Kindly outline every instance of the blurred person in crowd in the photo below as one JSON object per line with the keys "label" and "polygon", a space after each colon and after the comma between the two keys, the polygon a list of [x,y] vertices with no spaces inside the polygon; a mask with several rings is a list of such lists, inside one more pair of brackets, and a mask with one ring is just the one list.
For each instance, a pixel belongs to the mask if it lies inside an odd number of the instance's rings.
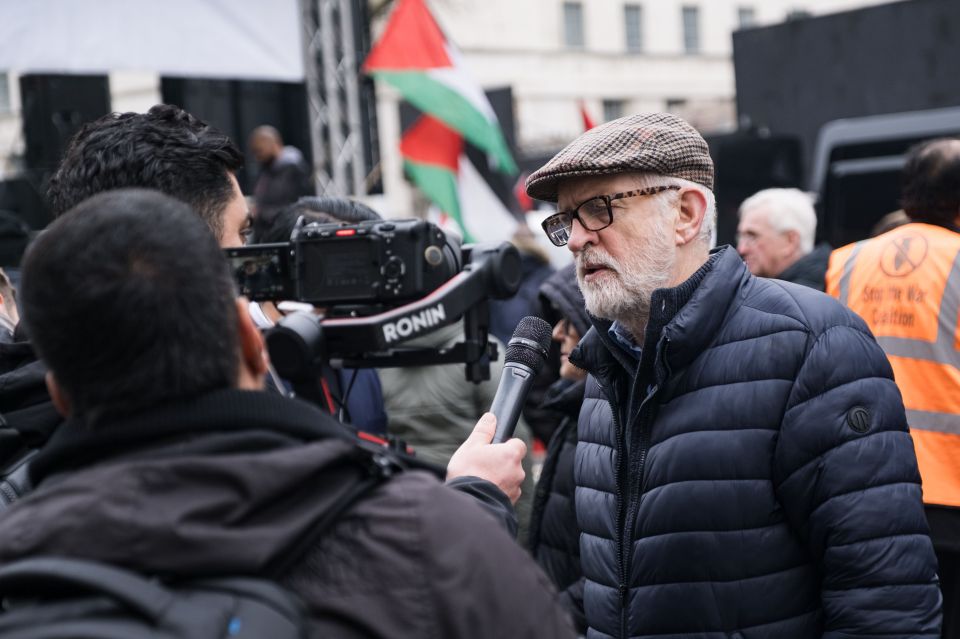
{"label": "blurred person in crowd", "polygon": [[[328,403],[326,407],[331,414],[338,415],[342,410],[344,420],[360,430],[377,435],[385,435],[387,431],[387,421],[380,379],[376,369],[337,369],[325,368],[320,381]],[[301,199],[280,211],[269,224],[262,218],[254,218],[255,239],[259,243],[279,243],[288,242],[298,220],[303,217],[305,223],[317,222],[354,224],[365,221],[376,221],[382,219],[380,215],[362,203],[345,198],[330,196],[309,196]],[[257,323],[261,329],[269,328],[280,319],[281,315],[274,304],[260,304],[266,312]]]}
{"label": "blurred person in crowd", "polygon": [[[28,224],[15,213],[10,211],[0,210],[0,264],[15,289],[19,283],[19,266],[22,256],[31,237],[31,230]],[[0,200],[3,195],[3,189],[2,182],[0,182]]]}
{"label": "blurred person in crowd", "polygon": [[[548,254],[537,242],[529,228],[524,224],[520,224],[510,241],[519,250],[521,271],[520,284],[515,296],[504,300],[490,300],[490,333],[503,343],[508,343],[521,319],[532,315],[539,316],[541,309],[538,296],[540,286],[554,271]],[[556,353],[552,351],[546,365],[539,371],[525,401],[522,414],[534,437],[545,443],[549,440],[551,431],[556,425],[555,416],[549,411],[540,408],[548,389],[558,378]]]}
{"label": "blurred person in crowd", "polygon": [[285,207],[271,220],[254,218],[254,236],[257,243],[287,242],[300,216],[305,216],[305,223],[315,222],[324,223],[356,224],[364,222],[381,221],[382,217],[374,210],[361,202],[347,198],[323,195],[301,197],[295,203]]}
{"label": "blurred person in crowd", "polygon": [[774,278],[799,284],[823,291],[825,274],[831,247],[824,243],[814,246],[817,220],[811,197],[798,189],[786,188],[773,188],[760,191],[745,200],[740,206],[737,233],[737,249],[752,274],[757,276]]}
{"label": "blurred person in crowd", "polygon": [[712,163],[706,142],[693,127],[671,114],[643,113],[615,120],[587,131],[527,179],[530,197],[558,203],[558,212],[542,224],[553,243],[570,248],[592,326],[568,360],[589,373],[580,417],[574,474],[581,563],[584,574],[582,609],[590,637],[741,636],[777,639],[837,636],[938,636],[941,606],[934,555],[923,512],[916,458],[889,363],[861,319],[821,292],[778,280],[754,277],[732,247],[709,250],[715,218]]}
{"label": "blurred person in crowd", "polygon": [[49,446],[38,454],[31,469],[39,487],[0,518],[0,563],[44,554],[100,561],[168,579],[244,575],[271,577],[301,596],[320,636],[409,637],[573,637],[572,628],[539,568],[477,503],[422,471],[395,472],[341,516],[323,538],[302,547],[298,541],[368,475],[356,445],[333,420],[310,405],[264,391],[264,343],[235,290],[230,272],[215,240],[187,205],[155,191],[125,188],[92,197],[56,221],[29,250],[23,269],[23,314],[39,354],[51,369],[47,380],[54,403],[67,420]]}
{"label": "blurred person in crowd", "polygon": [[16,292],[9,278],[4,270],[0,267],[0,343],[7,344],[11,343],[15,341],[15,329],[19,322],[19,314],[17,303]]}
{"label": "blurred person in crowd", "polygon": [[960,305],[960,139],[939,139],[918,144],[908,151],[902,174],[902,207],[910,222],[879,236],[837,249],[831,257],[827,290],[863,318],[887,354],[904,403],[923,482],[923,500],[937,557],[944,600],[943,637],[960,637],[960,369],[960,351],[957,340]]}
{"label": "blurred person in crowd", "polygon": [[[530,315],[539,316],[541,311],[538,295],[541,283],[554,272],[548,253],[537,242],[527,224],[520,224],[510,240],[520,254],[520,286],[514,296],[504,300],[490,300],[490,333],[503,343],[508,343],[521,319]],[[548,388],[557,380],[557,354],[552,348],[546,364],[537,374],[523,406],[523,417],[534,437],[545,443],[549,441],[552,430],[556,425],[556,417],[549,411],[540,408]]]}
{"label": "blurred person in crowd", "polygon": [[521,276],[519,288],[515,295],[506,300],[490,300],[490,332],[502,342],[507,343],[522,318],[534,314],[537,309],[539,288],[546,278],[550,276],[554,271],[547,253],[536,241],[528,227],[524,223],[517,228],[510,242],[519,250],[521,264]]}
{"label": "blurred person in crowd", "polygon": [[269,220],[279,209],[296,201],[301,197],[315,194],[310,170],[300,150],[292,146],[285,145],[278,131],[273,126],[263,125],[254,129],[249,138],[249,147],[259,165],[260,171],[254,187],[254,197],[256,204],[256,216],[262,215]]}
{"label": "blurred person in crowd", "polygon": [[560,345],[560,379],[549,388],[542,406],[560,416],[552,432],[534,496],[528,542],[531,553],[559,590],[568,608],[575,609],[573,602],[582,599],[582,592],[577,591],[583,584],[580,564],[579,537],[574,506],[574,468],[577,443],[577,420],[581,407],[587,373],[569,362],[569,355],[590,326],[583,297],[577,286],[575,266],[570,264],[548,278],[540,288],[545,317],[553,326],[553,340]]}
{"label": "blurred person in crowd", "polygon": [[876,237],[901,226],[912,222],[902,208],[884,215],[871,229],[870,237]]}

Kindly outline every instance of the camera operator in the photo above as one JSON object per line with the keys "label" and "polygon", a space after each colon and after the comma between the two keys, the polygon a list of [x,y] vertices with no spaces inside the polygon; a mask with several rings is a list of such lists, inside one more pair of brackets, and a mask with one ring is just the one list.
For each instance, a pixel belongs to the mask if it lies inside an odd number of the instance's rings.
{"label": "camera operator", "polygon": [[[208,226],[222,247],[241,246],[251,229],[251,219],[234,173],[243,166],[243,156],[227,136],[176,106],[156,105],[147,113],[112,113],[83,126],[70,141],[60,165],[49,183],[48,199],[55,217],[98,192],[124,187],[143,187],[157,189],[189,204]],[[42,446],[61,421],[50,403],[44,384],[44,367],[35,357],[29,341],[18,331],[15,335],[16,343],[0,349],[0,404],[5,420],[0,427],[0,503],[5,505],[30,490],[26,462],[33,450]],[[164,228],[165,219],[154,219],[154,223]]]}
{"label": "camera operator", "polygon": [[[32,465],[39,488],[0,517],[0,563],[42,554],[91,559],[170,578],[241,574],[270,576],[269,566],[287,551],[369,471],[355,462],[359,450],[337,423],[310,405],[262,391],[266,371],[262,338],[235,292],[229,269],[215,241],[188,206],[156,191],[126,189],[94,196],[52,224],[29,251],[24,261],[22,298],[25,321],[39,353],[49,367],[47,381],[54,404],[68,420]],[[420,471],[395,472],[338,518],[332,529],[280,574],[278,581],[302,596],[322,636],[407,637],[573,637],[569,622],[535,564],[477,503]]]}
{"label": "camera operator", "polygon": [[[51,180],[48,195],[56,216],[98,192],[127,187],[154,188],[189,205],[207,225],[221,247],[241,246],[251,230],[251,219],[233,172],[242,167],[243,155],[226,135],[178,107],[158,104],[145,113],[110,114],[83,126],[68,145],[59,168]],[[526,448],[519,439],[489,447],[495,428],[481,419],[472,438],[465,442],[458,462],[449,474],[449,485],[476,498],[511,531],[516,533],[516,517],[506,497],[516,501],[524,474],[520,463]],[[21,354],[11,375],[29,371],[13,398],[0,389],[0,404],[30,415],[21,421],[8,418],[3,434],[5,442],[17,439],[16,449],[41,448],[58,421],[46,398],[42,363],[33,361],[33,355]],[[5,487],[2,501],[7,502],[29,490],[29,474],[18,472],[16,478],[5,476]],[[149,221],[169,233],[166,220],[155,214]],[[189,313],[193,310],[181,305],[182,312]],[[29,351],[29,344],[19,344]]]}

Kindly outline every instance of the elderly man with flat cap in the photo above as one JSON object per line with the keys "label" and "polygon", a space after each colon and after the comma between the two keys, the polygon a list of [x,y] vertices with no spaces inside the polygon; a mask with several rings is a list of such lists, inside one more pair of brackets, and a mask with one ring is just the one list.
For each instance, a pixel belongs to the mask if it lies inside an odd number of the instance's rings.
{"label": "elderly man with flat cap", "polygon": [[752,276],[732,247],[709,250],[715,221],[712,162],[704,139],[682,119],[652,112],[619,119],[588,131],[528,178],[527,191],[534,198],[557,202],[558,212],[543,223],[552,243],[571,249],[592,325],[569,360],[590,373],[580,418],[575,480],[583,584],[567,593],[590,638],[686,638],[939,637],[941,602],[935,560],[922,507],[919,474],[901,400],[886,358],[862,320],[827,296],[806,287]]}

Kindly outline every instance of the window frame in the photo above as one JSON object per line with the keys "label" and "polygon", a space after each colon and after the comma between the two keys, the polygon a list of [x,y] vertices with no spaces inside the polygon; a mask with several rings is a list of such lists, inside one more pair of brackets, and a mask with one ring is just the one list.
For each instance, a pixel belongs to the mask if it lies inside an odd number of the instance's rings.
{"label": "window frame", "polygon": [[682,36],[683,34],[683,50],[686,55],[697,55],[702,53],[702,49],[700,21],[700,8],[698,5],[686,4],[681,6]]}
{"label": "window frame", "polygon": [[[568,49],[581,50],[585,48],[586,42],[584,11],[584,3],[579,0],[565,0],[562,5],[563,39],[564,47]],[[573,34],[571,19],[575,14],[577,17],[577,33]]]}

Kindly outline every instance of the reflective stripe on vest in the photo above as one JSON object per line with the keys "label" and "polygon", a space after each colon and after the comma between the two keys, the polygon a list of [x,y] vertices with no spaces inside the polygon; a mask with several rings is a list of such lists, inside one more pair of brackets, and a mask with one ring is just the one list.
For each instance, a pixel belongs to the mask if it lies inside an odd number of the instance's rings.
{"label": "reflective stripe on vest", "polygon": [[909,224],[878,237],[844,247],[833,252],[827,274],[827,292],[855,311],[865,320],[889,359],[907,411],[907,420],[914,439],[926,503],[960,506],[960,333],[957,328],[960,317],[960,235],[943,228],[924,224]]}

